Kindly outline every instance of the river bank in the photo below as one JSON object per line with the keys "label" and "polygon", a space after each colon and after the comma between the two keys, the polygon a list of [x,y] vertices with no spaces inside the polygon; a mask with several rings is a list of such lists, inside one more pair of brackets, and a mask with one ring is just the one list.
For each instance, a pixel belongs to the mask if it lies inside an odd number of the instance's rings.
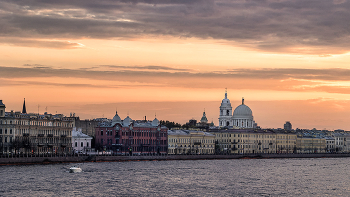
{"label": "river bank", "polygon": [[209,160],[232,159],[268,159],[291,158],[331,158],[350,157],[350,153],[344,153],[339,154],[249,154],[243,155],[239,154],[235,155],[174,155],[152,156],[105,156],[101,155],[79,156],[63,156],[57,157],[53,156],[39,157],[16,157],[0,158],[0,165],[19,165],[42,164],[67,163],[95,162],[116,162],[139,161],[152,161],[156,160],[160,161],[165,160]]}

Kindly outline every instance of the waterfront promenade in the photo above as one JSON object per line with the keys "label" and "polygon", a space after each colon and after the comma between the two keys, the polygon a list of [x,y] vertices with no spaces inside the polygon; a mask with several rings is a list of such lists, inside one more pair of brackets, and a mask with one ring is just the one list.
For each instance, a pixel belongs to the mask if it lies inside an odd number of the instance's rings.
{"label": "waterfront promenade", "polygon": [[174,160],[209,160],[232,159],[267,159],[290,158],[329,158],[350,157],[350,153],[316,153],[312,154],[242,154],[220,155],[161,155],[139,156],[121,156],[99,155],[86,155],[64,156],[43,155],[39,156],[29,156],[25,155],[21,157],[15,157],[9,156],[0,158],[0,165],[17,165],[40,164],[69,163],[90,162],[118,162],[135,161]]}

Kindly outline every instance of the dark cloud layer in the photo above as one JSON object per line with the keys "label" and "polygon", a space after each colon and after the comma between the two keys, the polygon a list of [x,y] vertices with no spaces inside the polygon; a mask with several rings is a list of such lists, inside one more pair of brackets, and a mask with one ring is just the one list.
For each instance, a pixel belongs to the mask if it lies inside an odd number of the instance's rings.
{"label": "dark cloud layer", "polygon": [[[22,67],[0,67],[1,78],[5,79],[20,78],[54,77],[66,77],[92,79],[103,80],[108,80],[112,81],[117,80],[144,82],[146,77],[151,80],[156,80],[156,78],[168,78],[172,80],[176,79],[177,80],[196,78],[209,80],[222,79],[237,79],[288,80],[316,80],[333,82],[334,81],[350,81],[350,69],[337,68],[325,69],[309,69],[287,68],[249,69],[233,69],[224,71],[210,72],[195,72],[191,70],[183,69],[178,69],[164,66],[160,67],[156,66],[138,66],[130,67],[109,65],[107,66],[97,66],[90,68],[79,69],[55,68],[49,66],[34,64],[35,65],[26,64]],[[112,70],[108,69],[100,70],[107,67],[108,68],[113,68]]]}
{"label": "dark cloud layer", "polygon": [[41,1],[27,0],[11,1],[0,1],[0,36],[4,37],[39,38],[97,38],[104,39],[167,35],[178,37],[189,37],[221,39],[234,42],[240,45],[260,50],[277,52],[318,54],[323,55],[347,52],[350,44],[348,40],[350,31],[349,21],[350,17],[350,3],[345,0],[253,0],[223,0],[219,1],[211,0],[198,0],[194,1],[178,0],[140,0],[124,1],[107,0],[95,1],[91,0],[77,1]]}

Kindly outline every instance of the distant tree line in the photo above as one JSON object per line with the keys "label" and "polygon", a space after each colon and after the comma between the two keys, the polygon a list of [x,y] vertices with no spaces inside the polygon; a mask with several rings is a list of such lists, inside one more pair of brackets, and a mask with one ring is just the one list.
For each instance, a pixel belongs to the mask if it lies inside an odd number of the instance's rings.
{"label": "distant tree line", "polygon": [[178,123],[172,122],[171,122],[167,120],[166,121],[162,120],[160,120],[160,124],[167,127],[168,129],[177,128],[181,128],[184,126]]}

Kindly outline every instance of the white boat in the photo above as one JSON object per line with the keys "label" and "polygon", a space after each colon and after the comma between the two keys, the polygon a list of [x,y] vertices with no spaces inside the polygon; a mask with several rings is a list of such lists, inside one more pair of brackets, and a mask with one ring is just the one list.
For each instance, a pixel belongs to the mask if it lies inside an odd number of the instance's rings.
{"label": "white boat", "polygon": [[74,166],[70,168],[69,171],[71,173],[83,172],[82,171],[82,169],[78,167]]}

